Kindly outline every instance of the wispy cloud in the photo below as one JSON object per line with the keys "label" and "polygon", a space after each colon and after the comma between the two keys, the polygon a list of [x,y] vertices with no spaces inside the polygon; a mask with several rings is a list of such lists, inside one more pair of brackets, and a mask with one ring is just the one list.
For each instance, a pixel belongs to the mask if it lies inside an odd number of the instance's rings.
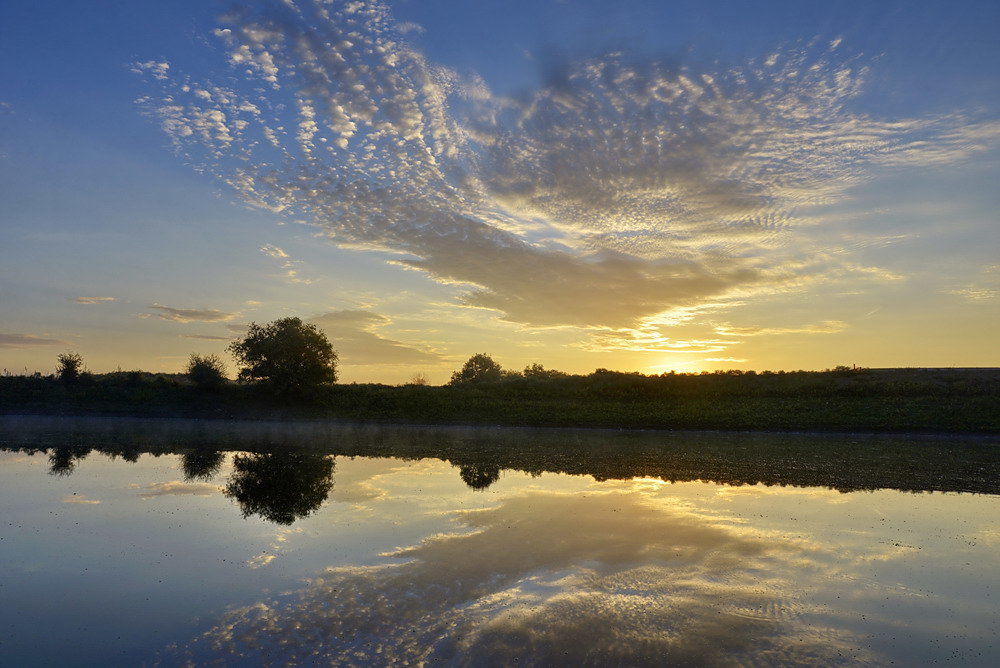
{"label": "wispy cloud", "polygon": [[0,332],[0,348],[21,348],[41,346],[45,346],[68,345],[62,340],[29,334],[7,333]]}
{"label": "wispy cloud", "polygon": [[182,334],[180,338],[185,338],[202,340],[217,341],[231,341],[235,337],[229,336],[203,335],[193,334]]}
{"label": "wispy cloud", "polygon": [[328,337],[339,354],[341,363],[362,365],[371,364],[387,365],[394,364],[425,364],[438,362],[443,359],[439,354],[421,347],[406,344],[380,335],[375,330],[390,324],[390,319],[383,315],[369,311],[359,310],[341,310],[327,313],[311,318],[310,322],[320,327]]}
{"label": "wispy cloud", "polygon": [[94,304],[101,304],[116,301],[116,297],[76,297],[73,301],[79,304],[93,305]]}
{"label": "wispy cloud", "polygon": [[195,321],[210,322],[219,322],[231,320],[241,315],[235,312],[228,312],[212,309],[194,309],[176,308],[153,303],[148,308],[158,310],[157,316],[162,319],[184,323]]}
{"label": "wispy cloud", "polygon": [[[228,27],[215,32],[242,81],[228,87],[177,76],[157,61],[136,66],[164,86],[163,94],[142,103],[189,158],[239,192],[249,204],[305,219],[343,246],[391,252],[396,262],[424,272],[439,282],[468,286],[461,304],[497,310],[507,320],[535,326],[632,328],[658,313],[728,297],[778,289],[817,268],[787,260],[811,254],[798,246],[802,207],[839,201],[877,165],[938,165],[960,160],[1000,141],[996,126],[966,113],[928,119],[876,119],[851,110],[851,100],[863,91],[869,68],[860,58],[845,54],[839,40],[788,48],[738,66],[701,67],[632,59],[619,52],[553,67],[548,84],[516,100],[493,95],[484,82],[433,63],[409,45],[380,2],[315,4],[270,2],[265,9],[241,8],[230,13]],[[291,266],[286,279],[302,280]]]}
{"label": "wispy cloud", "polygon": [[986,303],[1000,300],[1000,265],[988,265],[980,269],[972,282],[958,288],[944,291],[948,294],[957,295],[967,302],[978,303]]}
{"label": "wispy cloud", "polygon": [[748,337],[793,334],[831,334],[840,332],[847,328],[847,324],[841,321],[828,320],[820,323],[795,327],[776,328],[772,327],[734,327],[725,323],[716,325],[715,330],[720,336],[739,337]]}

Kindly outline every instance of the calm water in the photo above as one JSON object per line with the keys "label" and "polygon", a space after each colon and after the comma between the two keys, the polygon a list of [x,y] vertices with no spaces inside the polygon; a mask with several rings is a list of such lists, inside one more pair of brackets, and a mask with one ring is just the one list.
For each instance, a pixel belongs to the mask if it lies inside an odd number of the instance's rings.
{"label": "calm water", "polygon": [[431,662],[460,665],[913,665],[918,664],[999,665],[997,584],[1000,571],[1000,442],[988,440],[630,433],[591,431],[337,427],[326,425],[0,417],[0,665],[172,665],[397,664]]}

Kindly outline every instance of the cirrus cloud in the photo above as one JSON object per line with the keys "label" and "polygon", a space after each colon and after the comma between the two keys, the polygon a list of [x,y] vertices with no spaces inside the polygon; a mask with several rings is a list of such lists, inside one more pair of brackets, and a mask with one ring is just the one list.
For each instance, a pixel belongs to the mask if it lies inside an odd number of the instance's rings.
{"label": "cirrus cloud", "polygon": [[186,323],[194,321],[209,322],[221,322],[231,320],[241,315],[235,312],[226,312],[214,309],[191,309],[171,307],[154,303],[148,307],[157,311],[157,316],[162,319],[177,322]]}

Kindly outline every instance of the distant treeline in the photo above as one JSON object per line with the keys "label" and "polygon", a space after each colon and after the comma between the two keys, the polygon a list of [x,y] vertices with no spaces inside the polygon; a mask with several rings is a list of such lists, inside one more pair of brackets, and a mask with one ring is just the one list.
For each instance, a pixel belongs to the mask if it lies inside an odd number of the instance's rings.
{"label": "distant treeline", "polygon": [[229,382],[207,387],[194,384],[187,376],[133,371],[82,375],[68,383],[55,376],[0,376],[0,414],[134,415],[269,419],[316,418],[423,424],[477,424],[678,429],[964,432],[1000,433],[1000,369],[861,369],[839,367],[825,371],[759,372],[733,370],[697,374],[675,373],[648,375],[599,369],[587,375],[565,374],[534,365],[523,372],[505,372],[488,382],[453,381],[446,386],[430,386],[419,382],[398,386],[374,384],[332,384],[319,387],[307,397],[278,397],[254,385]]}

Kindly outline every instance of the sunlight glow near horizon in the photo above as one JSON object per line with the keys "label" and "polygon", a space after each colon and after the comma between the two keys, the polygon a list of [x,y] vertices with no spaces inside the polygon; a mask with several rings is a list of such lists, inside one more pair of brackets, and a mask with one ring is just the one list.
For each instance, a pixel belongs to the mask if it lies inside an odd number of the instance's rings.
{"label": "sunlight glow near horizon", "polygon": [[99,22],[102,13],[70,6],[51,18],[39,9],[4,7],[0,16],[13,38],[0,45],[7,91],[0,91],[0,197],[12,204],[0,216],[1,368],[49,373],[59,352],[77,350],[94,372],[136,368],[180,372],[191,352],[219,354],[246,324],[295,315],[321,326],[340,353],[342,382],[405,382],[419,372],[440,384],[473,353],[486,352],[514,371],[533,363],[576,374],[603,368],[650,373],[723,369],[822,369],[845,363],[870,367],[1000,365],[992,334],[1000,324],[1000,237],[996,183],[1000,152],[1000,50],[989,30],[1000,18],[995,3],[928,4],[918,13],[905,3],[733,7],[727,3],[590,2],[364,3],[260,0],[233,10],[192,0]]}

